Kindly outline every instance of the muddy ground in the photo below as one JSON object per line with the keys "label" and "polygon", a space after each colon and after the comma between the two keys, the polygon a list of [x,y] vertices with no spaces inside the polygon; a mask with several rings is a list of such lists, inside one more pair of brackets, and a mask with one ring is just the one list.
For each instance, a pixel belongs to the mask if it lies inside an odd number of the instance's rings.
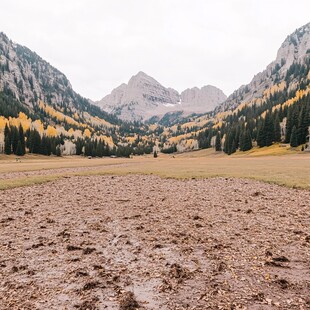
{"label": "muddy ground", "polygon": [[309,191],[290,189],[254,181],[221,178],[183,181],[152,176],[94,176],[90,177],[71,177],[41,185],[0,191],[0,309],[140,309],[310,309],[310,214]]}

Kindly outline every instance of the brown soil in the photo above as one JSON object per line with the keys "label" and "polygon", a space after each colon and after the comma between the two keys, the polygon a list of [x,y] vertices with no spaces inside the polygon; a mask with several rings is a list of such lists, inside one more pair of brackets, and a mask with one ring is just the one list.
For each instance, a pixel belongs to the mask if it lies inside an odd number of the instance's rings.
{"label": "brown soil", "polygon": [[124,309],[310,309],[310,222],[309,191],[296,190],[253,181],[221,178],[183,181],[149,176],[94,176],[90,177],[71,177],[57,181],[31,187],[17,188],[0,192],[0,309]]}

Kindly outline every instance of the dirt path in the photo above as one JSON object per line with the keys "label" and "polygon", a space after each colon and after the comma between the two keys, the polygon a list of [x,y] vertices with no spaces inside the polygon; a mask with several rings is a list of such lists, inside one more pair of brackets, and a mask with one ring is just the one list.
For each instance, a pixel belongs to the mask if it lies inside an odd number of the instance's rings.
{"label": "dirt path", "polygon": [[253,181],[220,178],[204,180],[190,180],[184,181],[147,176],[94,176],[90,177],[72,177],[36,186],[0,191],[0,309],[135,309],[139,306],[143,309],[310,309],[310,218],[309,191],[296,190]]}

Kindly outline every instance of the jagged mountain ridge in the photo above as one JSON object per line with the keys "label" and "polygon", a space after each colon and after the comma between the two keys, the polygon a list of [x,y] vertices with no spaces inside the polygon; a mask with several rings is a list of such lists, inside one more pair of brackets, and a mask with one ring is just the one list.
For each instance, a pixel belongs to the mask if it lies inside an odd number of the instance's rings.
{"label": "jagged mountain ridge", "polygon": [[226,99],[226,95],[220,90],[212,85],[205,86],[200,89],[196,87],[185,90],[180,94],[175,90],[171,88],[166,88],[153,78],[141,71],[129,80],[128,84],[122,84],[98,102],[97,103],[102,109],[110,113],[114,113],[122,119],[131,120],[146,120],[156,116],[163,116],[167,113],[181,111],[185,114],[198,113],[202,113],[214,109],[214,107]]}

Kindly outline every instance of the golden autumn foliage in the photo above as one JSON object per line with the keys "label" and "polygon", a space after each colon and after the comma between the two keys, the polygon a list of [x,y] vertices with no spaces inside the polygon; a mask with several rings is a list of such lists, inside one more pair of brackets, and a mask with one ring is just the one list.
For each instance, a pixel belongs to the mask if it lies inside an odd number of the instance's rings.
{"label": "golden autumn foliage", "polygon": [[21,125],[22,125],[24,131],[27,131],[31,126],[32,121],[31,119],[27,117],[27,115],[22,112],[20,112],[18,117],[18,121],[19,120]]}
{"label": "golden autumn foliage", "polygon": [[4,131],[5,126],[8,122],[8,121],[5,117],[1,116],[0,117],[0,132]]}
{"label": "golden autumn foliage", "polygon": [[[75,120],[71,117],[66,115],[41,101],[39,103],[39,107],[52,117],[56,118],[59,121],[66,121],[68,124],[73,125],[80,127],[85,127],[88,125],[81,123],[80,123]],[[77,113],[76,116],[78,117]]]}
{"label": "golden autumn foliage", "polygon": [[68,131],[69,136],[70,135],[74,135],[74,129],[72,128],[71,127]]}
{"label": "golden autumn foliage", "polygon": [[288,100],[282,105],[283,107],[292,105],[293,104],[304,96],[308,95],[310,92],[310,86],[309,86],[304,90],[297,90],[295,95],[296,96]]}
{"label": "golden autumn foliage", "polygon": [[181,140],[190,138],[192,135],[192,133],[189,133],[185,134],[179,135],[175,137],[170,137],[168,140],[169,143],[172,144],[176,144],[180,142]]}
{"label": "golden autumn foliage", "polygon": [[221,127],[223,124],[222,120],[221,122],[220,120],[219,122],[213,125],[212,128],[216,129]]}
{"label": "golden autumn foliage", "polygon": [[92,117],[91,115],[90,120],[91,124],[94,125],[102,125],[108,128],[114,127],[115,126],[105,120],[98,117]]}
{"label": "golden autumn foliage", "polygon": [[149,124],[149,129],[152,131],[156,130],[158,127],[158,125],[156,124],[151,124],[150,126]]}
{"label": "golden autumn foliage", "polygon": [[126,139],[128,143],[132,143],[135,142],[136,138],[137,140],[137,135],[136,135],[132,137],[128,136],[130,137],[126,137]]}
{"label": "golden autumn foliage", "polygon": [[35,120],[32,124],[35,129],[41,134],[39,135],[42,135],[44,131],[44,127],[41,121],[39,120]]}
{"label": "golden autumn foliage", "polygon": [[[309,86],[304,90],[297,90],[295,95],[296,96],[292,98],[283,103],[282,105],[280,104],[277,105],[272,108],[272,111],[279,110],[281,106],[283,107],[292,105],[293,104],[299,100],[304,96],[308,95],[310,92],[310,86]],[[265,118],[267,112],[265,110],[261,115],[262,118]]]}
{"label": "golden autumn foliage", "polygon": [[265,98],[270,98],[270,96],[275,94],[277,92],[282,91],[284,90],[286,86],[286,82],[284,81],[281,82],[281,83],[273,85],[273,86],[265,90],[263,94]]}
{"label": "golden autumn foliage", "polygon": [[78,121],[79,120],[79,116],[75,111],[73,118]]}
{"label": "golden autumn foliage", "polygon": [[106,142],[104,143],[108,144],[109,147],[113,147],[114,145],[114,143],[112,137],[108,137],[104,135],[103,135],[99,136],[99,138],[100,140]]}
{"label": "golden autumn foliage", "polygon": [[24,131],[28,130],[31,126],[32,120],[25,115],[24,113],[20,112],[18,118],[13,117],[5,118],[4,116],[0,116],[0,132],[4,131],[5,125],[6,124],[10,125],[11,126],[20,127],[18,126],[22,125]]}
{"label": "golden autumn foliage", "polygon": [[48,126],[46,130],[46,135],[50,137],[56,137],[58,134],[56,128],[53,127],[49,125]]}
{"label": "golden autumn foliage", "polygon": [[87,127],[84,131],[83,136],[86,137],[90,138],[91,137],[91,133],[89,129]]}
{"label": "golden autumn foliage", "polygon": [[276,111],[274,110],[279,110],[280,109],[282,105],[280,104],[277,105],[273,107],[272,108],[272,112]]}

